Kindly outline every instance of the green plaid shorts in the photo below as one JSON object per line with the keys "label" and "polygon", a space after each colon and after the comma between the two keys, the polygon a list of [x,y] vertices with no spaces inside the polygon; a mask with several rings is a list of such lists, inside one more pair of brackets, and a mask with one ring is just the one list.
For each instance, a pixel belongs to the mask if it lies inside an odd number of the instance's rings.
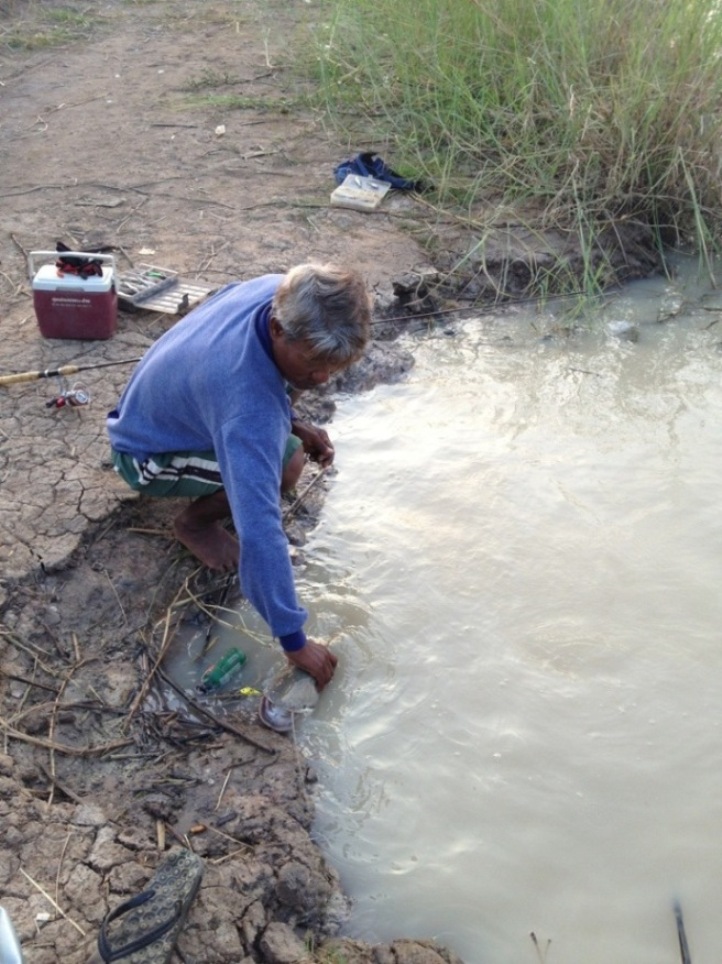
{"label": "green plaid shorts", "polygon": [[[224,487],[214,451],[162,453],[139,462],[133,455],[118,452],[111,448],[111,458],[116,471],[132,489],[154,497],[184,497],[197,498],[215,493]],[[301,445],[299,437],[290,434],[287,441],[283,459],[284,467]]]}

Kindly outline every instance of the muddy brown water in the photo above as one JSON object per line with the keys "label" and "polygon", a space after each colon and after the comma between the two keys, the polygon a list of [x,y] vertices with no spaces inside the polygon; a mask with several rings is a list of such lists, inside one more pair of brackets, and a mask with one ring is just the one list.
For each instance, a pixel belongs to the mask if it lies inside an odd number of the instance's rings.
{"label": "muddy brown water", "polygon": [[[581,316],[570,332],[563,305],[462,321],[409,341],[417,362],[407,381],[341,400],[332,425],[338,465],[320,523],[305,549],[298,582],[314,634],[335,638],[342,665],[313,715],[301,720],[296,739],[321,772],[316,834],[354,903],[346,933],[373,942],[399,935],[436,937],[471,964],[654,962],[680,961],[672,904],[680,899],[693,958],[706,961],[719,952],[718,911],[722,886],[720,681],[722,677],[719,478],[722,404],[722,299],[690,262],[681,262],[678,278],[642,281]],[[272,646],[245,636],[250,650],[260,655],[246,682],[263,682],[279,663]],[[246,611],[246,629],[263,633]]]}

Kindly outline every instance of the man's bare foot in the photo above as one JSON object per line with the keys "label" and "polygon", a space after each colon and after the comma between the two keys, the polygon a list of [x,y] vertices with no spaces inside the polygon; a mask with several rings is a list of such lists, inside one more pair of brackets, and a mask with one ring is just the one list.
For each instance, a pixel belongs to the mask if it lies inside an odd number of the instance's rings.
{"label": "man's bare foot", "polygon": [[218,522],[199,523],[194,520],[192,511],[185,509],[174,519],[174,531],[177,538],[185,547],[205,565],[211,569],[224,572],[232,571],[237,569],[240,550],[238,540]]}

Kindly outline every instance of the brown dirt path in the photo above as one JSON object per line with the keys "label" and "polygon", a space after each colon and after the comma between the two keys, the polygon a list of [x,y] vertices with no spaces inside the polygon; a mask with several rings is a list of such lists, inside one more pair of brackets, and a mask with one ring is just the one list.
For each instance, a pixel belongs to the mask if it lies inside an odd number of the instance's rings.
{"label": "brown dirt path", "polygon": [[[3,230],[0,236],[1,372],[54,368],[80,358],[85,364],[138,356],[173,320],[170,316],[120,315],[117,336],[107,342],[43,340],[36,326],[23,251],[53,249],[58,238],[81,246],[114,245],[120,270],[144,261],[174,268],[187,280],[201,279],[212,286],[314,259],[350,260],[362,269],[374,290],[389,291],[392,276],[424,262],[423,253],[398,226],[397,213],[412,202],[400,196],[374,216],[329,207],[333,167],[347,152],[323,131],[323,117],[303,106],[303,92],[288,63],[287,42],[307,10],[305,3],[169,2],[135,3],[107,2],[87,41],[3,56],[0,67],[3,120],[0,129],[0,159]],[[69,555],[88,524],[99,521],[127,495],[100,467],[106,454],[102,420],[130,371],[118,366],[82,376],[93,400],[87,412],[49,414],[42,403],[56,393],[57,383],[39,382],[2,391],[0,412],[2,493],[0,497],[0,560],[5,576],[17,576],[42,561],[51,568]],[[27,17],[37,16],[38,4],[20,5]],[[246,106],[223,110],[224,97]],[[46,466],[44,473],[32,472],[41,454]]]}

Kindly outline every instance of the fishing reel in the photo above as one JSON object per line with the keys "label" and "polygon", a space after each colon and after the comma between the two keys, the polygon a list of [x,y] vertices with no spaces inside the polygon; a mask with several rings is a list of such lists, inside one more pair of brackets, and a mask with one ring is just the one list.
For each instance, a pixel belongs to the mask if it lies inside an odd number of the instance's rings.
{"label": "fishing reel", "polygon": [[90,393],[84,385],[76,383],[73,387],[62,389],[59,394],[49,400],[45,404],[46,408],[60,409],[67,406],[75,408],[84,406],[89,404],[91,399]]}

